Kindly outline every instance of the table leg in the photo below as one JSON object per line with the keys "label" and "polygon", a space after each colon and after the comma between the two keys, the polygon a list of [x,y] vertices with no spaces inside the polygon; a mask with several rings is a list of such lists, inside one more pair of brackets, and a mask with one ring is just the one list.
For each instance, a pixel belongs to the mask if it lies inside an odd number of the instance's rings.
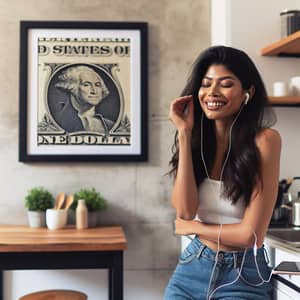
{"label": "table leg", "polygon": [[123,300],[123,252],[121,251],[116,251],[114,254],[113,262],[113,266],[109,269],[109,300]]}
{"label": "table leg", "polygon": [[0,300],[3,300],[4,298],[4,287],[3,289],[4,285],[3,281],[4,279],[4,271],[2,270],[0,270]]}

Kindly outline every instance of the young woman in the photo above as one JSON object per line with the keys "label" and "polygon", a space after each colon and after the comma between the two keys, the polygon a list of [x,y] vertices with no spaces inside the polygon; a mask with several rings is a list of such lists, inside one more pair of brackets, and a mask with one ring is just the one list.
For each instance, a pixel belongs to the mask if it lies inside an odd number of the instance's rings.
{"label": "young woman", "polygon": [[165,291],[164,300],[203,299],[271,299],[270,271],[267,265],[263,243],[277,195],[281,144],[281,139],[278,132],[269,127],[275,123],[275,116],[268,104],[266,91],[260,75],[251,59],[243,52],[237,49],[223,46],[216,46],[205,50],[196,61],[190,77],[180,97],[172,101],[170,109],[170,118],[177,129],[171,162],[172,168],[171,172],[175,177],[172,195],[172,203],[177,213],[175,224],[175,233],[181,235],[195,234],[195,237],[181,255],[175,271]]}

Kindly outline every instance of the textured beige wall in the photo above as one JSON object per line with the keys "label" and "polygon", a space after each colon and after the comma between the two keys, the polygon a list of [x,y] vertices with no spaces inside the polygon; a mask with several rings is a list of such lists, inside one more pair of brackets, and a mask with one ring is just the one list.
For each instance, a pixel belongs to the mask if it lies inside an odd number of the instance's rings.
{"label": "textured beige wall", "polygon": [[[210,42],[209,0],[125,0],[25,0],[0,0],[0,85],[1,89],[0,130],[0,179],[1,185],[0,208],[0,223],[27,224],[26,212],[23,206],[23,200],[26,193],[32,186],[45,186],[55,194],[62,190],[68,193],[76,191],[78,187],[95,186],[109,201],[110,208],[103,217],[102,223],[121,223],[125,228],[130,247],[125,256],[125,266],[127,270],[166,270],[173,268],[177,260],[178,240],[172,236],[172,228],[171,224],[175,212],[171,209],[169,199],[171,182],[169,178],[163,175],[167,170],[174,129],[167,118],[170,100],[179,94],[183,86],[191,64],[200,51],[207,47]],[[100,21],[144,21],[149,23],[149,162],[135,163],[55,164],[26,164],[18,162],[18,123],[19,25],[19,20],[77,20]]]}

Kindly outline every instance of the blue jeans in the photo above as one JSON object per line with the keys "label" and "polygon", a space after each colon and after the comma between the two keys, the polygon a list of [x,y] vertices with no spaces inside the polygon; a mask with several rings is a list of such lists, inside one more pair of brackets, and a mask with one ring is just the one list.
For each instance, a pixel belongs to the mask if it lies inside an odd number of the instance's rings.
{"label": "blue jeans", "polygon": [[[271,283],[264,283],[258,286],[262,281],[259,276],[254,261],[253,249],[246,250],[245,258],[240,277],[235,283],[223,287],[219,287],[224,284],[233,282],[237,277],[240,269],[244,253],[244,251],[238,251],[228,252],[220,251],[217,259],[217,263],[210,283],[210,279],[215,263],[216,252],[206,246],[196,237],[192,241],[182,253],[179,258],[179,262],[171,278],[165,291],[164,300],[201,300],[208,299],[211,294],[211,299],[234,300],[238,299],[265,300],[272,299],[272,288]],[[258,249],[256,258],[260,273],[264,280],[268,280],[271,271],[266,262],[264,247]]]}

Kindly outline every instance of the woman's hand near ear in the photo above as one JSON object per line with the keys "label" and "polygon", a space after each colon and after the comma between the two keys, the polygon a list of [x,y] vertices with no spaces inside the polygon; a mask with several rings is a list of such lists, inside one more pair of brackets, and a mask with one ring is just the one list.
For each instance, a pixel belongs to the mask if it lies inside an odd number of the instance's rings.
{"label": "woman's hand near ear", "polygon": [[185,131],[191,131],[193,127],[194,123],[194,107],[192,94],[188,96],[184,96],[177,98],[171,103],[169,115],[169,119],[173,122],[177,129],[179,133]]}
{"label": "woman's hand near ear", "polygon": [[198,193],[193,168],[191,143],[192,135],[192,131],[194,124],[194,110],[193,97],[191,96],[185,96],[175,99],[171,104],[169,117],[176,127],[178,132],[178,137],[177,135],[179,151],[178,164],[177,172],[173,187],[172,196],[172,204],[176,211],[178,217],[189,220],[194,218],[198,207]]}

